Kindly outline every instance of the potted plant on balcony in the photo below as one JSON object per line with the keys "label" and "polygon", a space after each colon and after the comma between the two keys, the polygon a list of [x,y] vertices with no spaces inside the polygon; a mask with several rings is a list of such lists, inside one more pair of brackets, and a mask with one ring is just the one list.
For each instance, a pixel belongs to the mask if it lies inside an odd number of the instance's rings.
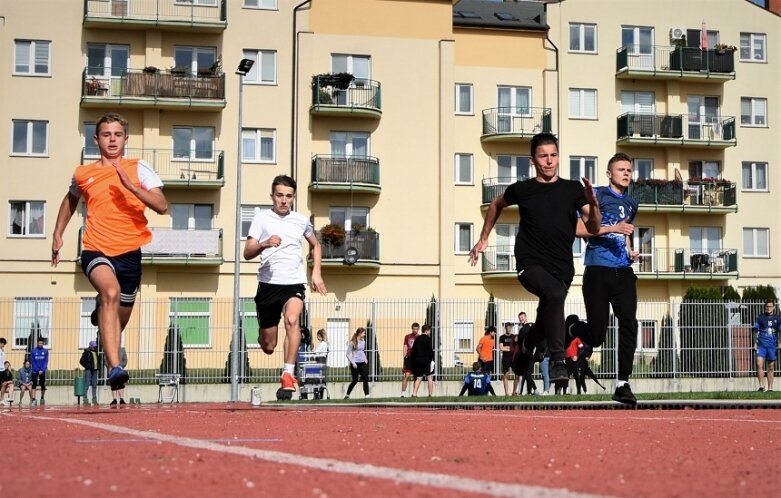
{"label": "potted plant on balcony", "polygon": [[330,223],[325,225],[320,229],[320,233],[323,243],[333,247],[337,247],[343,245],[346,237],[346,232],[344,228],[341,224],[334,223]]}
{"label": "potted plant on balcony", "polygon": [[155,74],[159,73],[159,68],[158,68],[154,66],[147,66],[143,68],[143,72],[147,74]]}
{"label": "potted plant on balcony", "polygon": [[86,85],[86,94],[94,96],[105,95],[107,90],[103,85],[103,82],[99,80],[94,76],[91,76],[89,80],[87,80]]}
{"label": "potted plant on balcony", "polygon": [[714,72],[734,72],[734,53],[737,49],[737,47],[722,43],[720,43],[715,45],[713,49],[708,51],[710,59],[709,69]]}
{"label": "potted plant on balcony", "polygon": [[682,182],[678,180],[656,179],[645,178],[637,180],[631,184],[630,195],[634,198],[641,204],[664,204],[673,205],[682,204],[683,200],[683,187]]}

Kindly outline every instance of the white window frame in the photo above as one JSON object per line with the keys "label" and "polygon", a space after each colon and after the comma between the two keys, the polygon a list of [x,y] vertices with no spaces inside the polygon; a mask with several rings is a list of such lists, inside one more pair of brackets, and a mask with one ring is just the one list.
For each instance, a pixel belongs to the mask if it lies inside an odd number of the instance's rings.
{"label": "white window frame", "polygon": [[[190,52],[190,57],[189,66],[175,66],[176,69],[184,69],[189,70],[192,75],[197,75],[199,70],[208,70],[218,59],[216,47],[196,46],[183,45],[174,47],[174,62],[176,65],[177,55],[183,53]],[[206,67],[199,67],[198,62],[199,54],[211,55],[211,64]]]}
{"label": "white window frame", "polygon": [[[52,42],[49,40],[39,40],[17,39],[14,42],[14,47],[13,76],[25,76],[46,77],[51,76],[51,50]],[[45,46],[46,54],[45,53],[46,60],[45,64],[46,68],[46,72],[37,72],[36,69],[39,64],[38,55],[39,46],[41,47]],[[23,45],[27,45],[26,61],[21,61],[20,58],[19,48]],[[20,65],[25,65],[27,70],[19,70]]]}
{"label": "white window frame", "polygon": [[[454,353],[474,353],[474,322],[470,321],[462,321],[458,320],[453,322],[453,349]],[[463,346],[460,341],[465,341]]]}
{"label": "white window frame", "polygon": [[[460,222],[454,224],[454,254],[466,254],[470,252],[472,248],[472,242],[474,239],[474,227],[473,223],[464,222]],[[460,246],[460,237],[465,228],[469,233],[469,240],[466,247]]]}
{"label": "white window frame", "polygon": [[[494,250],[495,264],[497,269],[506,267],[510,271],[515,270],[515,242],[518,235],[519,227],[517,223],[497,223],[494,230],[496,234]],[[506,260],[506,264],[500,263],[500,259]]]}
{"label": "white window frame", "polygon": [[[89,342],[97,339],[98,328],[91,323],[91,315],[96,307],[96,297],[82,297],[80,303],[79,336],[79,343],[78,347],[81,349],[85,349],[89,346]],[[121,334],[124,340],[125,334]]]}
{"label": "white window frame", "polygon": [[[45,343],[48,348],[52,347],[51,321],[52,315],[52,298],[48,297],[19,297],[14,299],[14,311],[13,336],[9,341],[13,350],[23,350],[27,348],[27,341],[29,337],[32,325],[36,322],[40,325],[40,337],[44,337]],[[20,325],[20,321],[28,321],[24,325]]]}
{"label": "white window frame", "polygon": [[689,179],[693,178],[697,178],[701,180],[706,179],[722,179],[722,166],[720,161],[694,160],[689,161],[688,169]]}
{"label": "white window frame", "polygon": [[[740,35],[739,60],[742,62],[757,63],[762,63],[767,62],[767,38],[765,33],[756,33],[742,32]],[[756,46],[757,42],[761,42],[761,47],[758,51]],[[744,50],[746,50],[748,57],[744,57]],[[744,44],[744,39],[748,43]]]}
{"label": "white window frame", "polygon": [[[331,131],[329,138],[330,154],[335,157],[356,158],[366,158],[371,157],[371,135],[369,132],[355,131]],[[363,147],[363,153],[360,152]]]}
{"label": "white window frame", "polygon": [[[770,229],[766,227],[744,227],[742,231],[743,233],[743,258],[749,258],[766,259],[770,257]],[[760,241],[758,236],[761,232],[765,234],[764,247],[760,248],[765,252],[760,252],[759,247]],[[749,236],[751,247],[748,246],[749,240]]]}
{"label": "white window frame", "polygon": [[201,7],[217,7],[218,5],[217,0],[175,0],[174,3],[177,4],[191,5]]}
{"label": "white window frame", "polygon": [[[48,137],[49,133],[49,120],[13,119],[11,129],[11,156],[24,157],[48,157],[49,153],[48,147],[49,143]],[[41,152],[33,152],[34,129],[35,125],[42,123],[45,127],[44,150]],[[15,133],[17,128],[17,124],[25,124],[25,150],[21,152],[13,150],[15,139]]]}
{"label": "white window frame", "polygon": [[[214,145],[215,139],[215,131],[214,127],[202,126],[174,126],[171,137],[172,143],[172,161],[191,161],[196,162],[200,161],[207,162],[214,162],[215,149]],[[176,130],[189,130],[189,156],[176,156]],[[209,131],[211,136],[210,145],[210,153],[209,157],[198,157],[199,153],[196,137],[198,131]]]}
{"label": "white window frame", "polygon": [[[536,172],[529,156],[523,155],[498,154],[496,157],[496,162],[498,185],[502,185],[509,186],[517,181],[521,181],[532,178],[536,176]],[[507,169],[507,162],[509,162],[509,168],[510,172],[509,176],[501,173]]]}
{"label": "white window frame", "polygon": [[[8,201],[8,213],[7,236],[10,238],[46,238],[46,201],[30,200],[14,200],[12,199]],[[21,226],[23,233],[18,234],[13,233],[12,229],[15,212],[12,207],[12,203],[24,203],[22,212]],[[40,208],[42,211],[42,220],[40,233],[25,233],[29,228],[31,224],[31,219],[33,208]],[[32,203],[39,204],[41,206],[31,206]]]}
{"label": "white window frame", "polygon": [[[650,319],[637,319],[637,345],[636,352],[643,353],[653,353],[658,351],[658,344],[660,328],[658,321]],[[642,334],[644,325],[652,329],[652,337],[651,341],[652,345],[648,347],[644,347],[643,334]]]}
{"label": "white window frame", "polygon": [[[722,227],[708,226],[691,226],[689,229],[689,246],[691,254],[711,254],[723,250],[722,246],[723,242],[723,231]],[[707,235],[716,235],[716,237],[710,237]],[[715,242],[715,246],[711,245],[711,242]]]}
{"label": "white window frame", "polygon": [[[272,164],[276,163],[276,129],[258,128],[244,128],[242,131],[242,162],[251,163],[259,163]],[[262,157],[262,143],[267,140],[271,140],[272,147],[272,152],[271,157]],[[247,146],[251,140],[254,151],[254,157],[249,157],[245,156],[245,140]]]}
{"label": "white window frame", "polygon": [[[265,49],[245,49],[242,56],[255,62],[249,72],[244,76],[243,81],[248,84],[259,85],[277,85],[277,51]],[[265,66],[264,63],[270,64],[271,68],[271,75],[264,75],[262,70]]]}
{"label": "white window frame", "polygon": [[574,257],[580,257],[584,256],[586,247],[587,245],[585,240],[579,237],[575,237],[572,247],[572,252]]}
{"label": "white window frame", "polygon": [[[455,92],[454,109],[456,115],[474,115],[474,88],[472,84],[462,83],[455,83]],[[461,90],[466,90],[468,94],[468,108],[465,109],[461,107]]]}
{"label": "white window frame", "polygon": [[[455,185],[474,185],[474,155],[469,153],[456,153],[454,157],[454,181]],[[461,175],[462,171],[462,166],[464,166],[464,161],[466,161],[466,166],[468,166],[468,177],[464,179]]]}
{"label": "white window frame", "polygon": [[[768,127],[768,99],[759,97],[741,97],[741,127]],[[751,122],[743,122],[743,107],[744,103],[749,104],[751,109],[748,116]],[[758,109],[761,104],[764,108],[764,114],[759,114]],[[759,118],[761,118],[763,122],[759,123]]]}
{"label": "white window frame", "polygon": [[334,223],[334,213],[340,212],[344,214],[344,222],[343,227],[348,234],[352,229],[352,217],[365,218],[365,223],[361,223],[364,227],[364,229],[371,226],[370,219],[370,211],[368,207],[344,207],[334,206],[329,208],[329,222]]}
{"label": "white window frame", "polygon": [[[372,68],[372,64],[371,56],[366,55],[343,53],[333,53],[331,56],[331,64],[332,72],[343,72],[336,65],[337,61],[344,59],[345,65],[344,71],[353,75],[356,79],[363,80],[367,80],[371,79]],[[358,68],[363,66],[363,64],[356,64],[357,61],[365,62],[366,73],[356,72]],[[352,81],[351,86],[355,84],[355,81]]]}
{"label": "white window frame", "polygon": [[241,224],[241,240],[247,240],[248,232],[255,215],[261,211],[271,209],[271,205],[258,205],[242,204],[240,208]]}
{"label": "white window frame", "polygon": [[[654,164],[654,160],[651,158],[633,158],[633,169],[632,173],[634,181],[641,179],[653,179]],[[647,164],[649,172],[648,176],[641,176],[641,169],[646,168],[642,164]]]}
{"label": "white window frame", "polygon": [[243,0],[242,8],[248,9],[269,10],[278,10],[278,0]]}
{"label": "white window frame", "polygon": [[[589,178],[593,185],[600,185],[598,173],[597,175],[598,167],[598,158],[594,156],[570,156],[569,165],[570,163],[570,180],[579,181],[583,177]],[[575,166],[576,162],[578,171],[577,175],[572,174]],[[588,174],[590,169],[592,174]]]}
{"label": "white window frame", "polygon": [[[634,250],[638,251],[639,255],[639,260],[634,262],[632,266],[635,272],[650,272],[657,271],[656,265],[655,248],[655,227],[651,226],[636,226],[632,236],[632,246]],[[642,239],[645,239],[651,245],[645,247]]]}
{"label": "white window frame", "polygon": [[[170,203],[170,210],[171,230],[212,230],[213,228],[215,212],[213,204],[203,203]],[[174,225],[174,210],[178,210],[186,207],[188,211],[186,228],[176,228]],[[208,219],[208,227],[198,227],[197,221],[206,219],[197,217],[197,208],[203,208],[208,207],[210,211],[210,215]]]}
{"label": "white window frame", "polygon": [[[569,119],[575,119],[594,120],[598,119],[598,93],[597,89],[583,88],[569,88]],[[594,111],[593,115],[587,114],[586,103],[586,95],[593,95],[593,105]]]}
{"label": "white window frame", "polygon": [[[743,161],[741,165],[741,191],[758,192],[769,192],[768,162],[747,161]],[[758,182],[757,180],[760,176],[764,177],[764,188],[757,187]],[[750,185],[747,186],[745,181],[746,177],[746,171],[748,171]]]}
{"label": "white window frame", "polygon": [[84,158],[91,158],[95,159],[100,157],[99,149],[94,138],[96,134],[96,122],[83,122],[83,136],[84,142],[83,146],[84,154]]}
{"label": "white window frame", "polygon": [[[183,348],[190,349],[206,349],[211,347],[213,335],[212,326],[212,318],[214,310],[212,298],[192,297],[171,297],[169,302],[168,321],[169,324],[174,324],[174,316],[189,317],[207,317],[207,322],[206,326],[207,334],[207,340],[205,344],[197,343],[191,344],[187,344],[183,341]],[[203,312],[187,311],[183,312],[177,311],[175,312],[172,310],[174,301],[180,301],[186,303],[196,301],[204,301],[208,303],[208,311]],[[179,332],[181,338],[182,331],[180,327]]]}
{"label": "white window frame", "polygon": [[[569,52],[574,53],[596,54],[598,50],[597,25],[592,23],[571,22],[569,25],[569,34],[570,38],[569,43]],[[585,49],[586,33],[591,29],[594,42],[594,50],[589,50]],[[578,30],[577,37],[577,48],[573,48],[573,42],[572,31],[574,27]]]}

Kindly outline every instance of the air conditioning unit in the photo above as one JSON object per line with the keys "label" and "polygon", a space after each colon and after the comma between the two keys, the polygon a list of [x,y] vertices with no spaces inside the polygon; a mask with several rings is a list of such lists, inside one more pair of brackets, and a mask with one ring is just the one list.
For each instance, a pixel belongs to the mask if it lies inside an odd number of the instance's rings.
{"label": "air conditioning unit", "polygon": [[678,41],[683,40],[686,36],[686,29],[684,28],[678,27],[674,27],[670,29],[670,39],[673,41]]}

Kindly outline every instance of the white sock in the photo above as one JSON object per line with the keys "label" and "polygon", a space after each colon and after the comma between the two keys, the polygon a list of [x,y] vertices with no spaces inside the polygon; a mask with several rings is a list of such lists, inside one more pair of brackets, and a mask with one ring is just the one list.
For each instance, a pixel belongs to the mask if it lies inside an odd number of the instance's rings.
{"label": "white sock", "polygon": [[292,375],[294,375],[294,372],[295,364],[293,364],[285,363],[283,369],[283,373],[288,373]]}

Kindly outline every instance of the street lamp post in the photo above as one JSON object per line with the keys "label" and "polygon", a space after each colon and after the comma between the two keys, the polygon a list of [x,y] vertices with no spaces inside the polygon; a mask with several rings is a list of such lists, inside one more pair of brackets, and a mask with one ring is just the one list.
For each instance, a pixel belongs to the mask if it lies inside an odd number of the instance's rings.
{"label": "street lamp post", "polygon": [[241,60],[236,72],[239,77],[238,122],[236,160],[236,175],[235,234],[234,269],[233,312],[232,344],[231,353],[231,401],[238,402],[239,358],[240,348],[239,344],[240,336],[240,290],[241,226],[241,194],[242,172],[242,122],[243,100],[243,80],[254,64],[253,60],[245,58]]}

